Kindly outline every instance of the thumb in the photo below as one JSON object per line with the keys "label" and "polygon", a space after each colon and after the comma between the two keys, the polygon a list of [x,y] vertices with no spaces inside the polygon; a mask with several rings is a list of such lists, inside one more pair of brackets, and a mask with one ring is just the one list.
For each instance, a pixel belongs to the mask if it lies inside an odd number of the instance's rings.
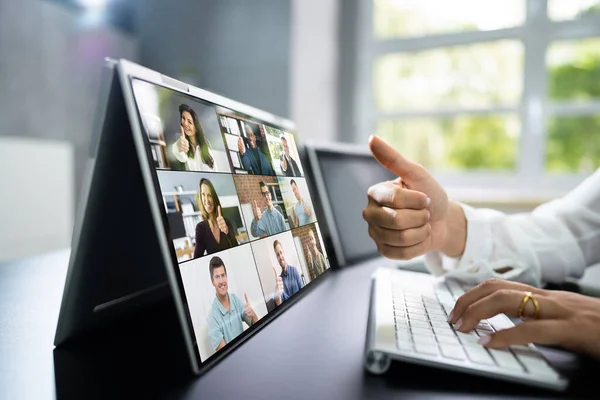
{"label": "thumb", "polygon": [[274,274],[277,279],[277,273],[275,267],[273,267]]}
{"label": "thumb", "polygon": [[183,125],[180,125],[180,135],[181,139],[185,139],[185,135]]}
{"label": "thumb", "polygon": [[218,206],[218,216],[221,217],[222,217],[222,213],[221,206]]}
{"label": "thumb", "polygon": [[246,293],[244,293],[245,301],[246,304],[249,304],[248,298]]}
{"label": "thumb", "polygon": [[369,146],[372,153],[376,160],[387,169],[397,175],[409,180],[417,180],[425,178],[430,174],[420,165],[405,158],[387,143],[376,135],[371,135],[369,138]]}

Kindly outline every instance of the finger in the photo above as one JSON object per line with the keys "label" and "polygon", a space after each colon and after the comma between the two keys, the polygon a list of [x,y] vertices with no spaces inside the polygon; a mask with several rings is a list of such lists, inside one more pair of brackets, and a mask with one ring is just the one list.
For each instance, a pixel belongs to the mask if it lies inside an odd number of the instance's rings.
{"label": "finger", "polygon": [[401,230],[395,230],[382,228],[372,225],[369,228],[369,234],[376,243],[399,247],[407,247],[416,245],[426,240],[431,235],[431,228],[429,224],[416,228]]}
{"label": "finger", "polygon": [[274,274],[277,279],[277,273],[275,267],[273,267]]}
{"label": "finger", "polygon": [[369,146],[373,155],[378,162],[387,169],[395,174],[404,178],[404,180],[419,180],[428,177],[429,173],[420,165],[405,158],[382,139],[375,135],[371,135],[369,139]]}
{"label": "finger", "polygon": [[390,259],[397,260],[409,260],[413,258],[423,254],[429,249],[430,243],[429,237],[427,240],[416,245],[408,247],[401,247],[391,246],[384,244],[377,244],[378,249],[379,253],[386,257]]}
{"label": "finger", "polygon": [[429,211],[425,209],[421,210],[403,209],[405,210],[395,210],[388,207],[384,207],[377,205],[373,200],[363,211],[363,219],[371,225],[394,230],[401,230],[421,227],[427,224],[430,216]]}
{"label": "finger", "polygon": [[512,328],[499,331],[479,340],[486,347],[499,349],[514,345],[523,345],[533,343],[544,345],[562,345],[566,347],[570,347],[568,342],[569,334],[571,328],[566,320],[561,320],[552,319],[548,320],[540,320],[526,321]]}
{"label": "finger", "polygon": [[245,300],[246,304],[249,304],[248,298],[246,293],[244,293]]}
{"label": "finger", "polygon": [[221,206],[218,206],[218,216],[221,217],[222,217],[222,211]]}
{"label": "finger", "polygon": [[372,186],[368,190],[368,197],[378,203],[379,205],[386,206],[396,209],[422,209],[428,206],[429,203],[427,195],[421,192],[403,188],[399,185],[392,182],[383,182]]}
{"label": "finger", "polygon": [[492,278],[485,281],[460,296],[449,316],[449,322],[456,323],[470,305],[487,296],[501,289],[510,289],[520,291],[523,293],[529,291],[537,295],[542,295],[544,291],[532,286],[521,283]]}
{"label": "finger", "polygon": [[[456,329],[462,332],[471,332],[481,320],[490,318],[501,313],[503,313],[511,317],[517,317],[519,308],[521,306],[524,296],[524,292],[519,290],[507,289],[500,289],[479,300],[468,307],[455,325]],[[539,305],[539,319],[549,319],[560,318],[568,316],[563,313],[561,306],[547,296],[539,296],[535,295]],[[533,317],[535,308],[532,302],[528,301],[525,306],[523,315],[526,317]]]}

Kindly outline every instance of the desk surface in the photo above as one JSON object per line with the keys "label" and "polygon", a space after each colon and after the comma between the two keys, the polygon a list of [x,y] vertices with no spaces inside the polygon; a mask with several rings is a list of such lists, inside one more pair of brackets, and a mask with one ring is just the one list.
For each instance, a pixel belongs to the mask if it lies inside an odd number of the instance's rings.
{"label": "desk surface", "polygon": [[[65,349],[55,349],[52,343],[66,274],[69,252],[64,251],[0,265],[0,399],[109,398],[132,396],[211,399],[354,399],[403,398],[410,396],[445,398],[460,396],[475,398],[506,396],[542,398],[559,396],[553,392],[397,362],[384,376],[373,376],[364,372],[362,362],[369,295],[369,276],[377,265],[366,265],[332,273],[304,298],[200,378],[192,375],[187,370],[187,360],[180,345],[180,331],[170,300],[94,338]],[[586,394],[586,382],[593,382],[593,373],[600,365],[596,362],[561,350],[543,349],[550,360],[573,379],[568,393],[571,397]]]}

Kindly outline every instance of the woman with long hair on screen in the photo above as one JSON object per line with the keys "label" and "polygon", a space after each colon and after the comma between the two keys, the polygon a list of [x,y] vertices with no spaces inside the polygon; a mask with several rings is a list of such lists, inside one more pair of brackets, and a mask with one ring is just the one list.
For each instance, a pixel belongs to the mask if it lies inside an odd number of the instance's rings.
{"label": "woman with long hair on screen", "polygon": [[232,223],[223,217],[221,204],[217,194],[211,181],[205,178],[201,178],[199,185],[198,201],[203,219],[196,227],[196,243],[194,251],[194,258],[195,258],[221,251],[238,245],[233,228]]}
{"label": "woman with long hair on screen", "polygon": [[195,111],[186,104],[179,105],[180,119],[180,135],[176,142],[171,146],[172,151],[176,159],[185,165],[185,169],[189,171],[215,171],[217,167],[212,153],[210,144],[207,139],[199,119]]}

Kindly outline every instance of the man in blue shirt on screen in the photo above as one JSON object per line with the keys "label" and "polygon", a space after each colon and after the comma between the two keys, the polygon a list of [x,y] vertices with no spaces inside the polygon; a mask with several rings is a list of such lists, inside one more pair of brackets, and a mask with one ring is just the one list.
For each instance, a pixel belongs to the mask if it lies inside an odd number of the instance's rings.
{"label": "man in blue shirt on screen", "polygon": [[226,268],[221,258],[216,256],[210,260],[209,267],[212,283],[215,288],[216,296],[213,301],[208,320],[208,333],[212,347],[217,351],[243,332],[243,328],[242,321],[251,326],[259,320],[251,306],[245,293],[244,295],[245,299],[244,303],[237,295],[228,293],[228,280]]}
{"label": "man in blue shirt on screen", "polygon": [[301,289],[303,285],[302,279],[296,267],[287,264],[283,247],[279,241],[275,240],[273,244],[274,249],[278,262],[282,269],[282,271],[279,277],[282,280],[277,279],[277,292],[275,298],[276,305],[279,305]]}
{"label": "man in blue shirt on screen", "polygon": [[280,209],[273,204],[271,194],[265,183],[262,180],[259,184],[262,197],[265,199],[267,206],[261,211],[260,207],[257,206],[256,201],[253,202],[253,208],[254,218],[251,223],[251,232],[253,236],[258,237],[280,233],[286,230],[285,220]]}
{"label": "man in blue shirt on screen", "polygon": [[260,175],[275,175],[274,171],[269,160],[257,146],[255,133],[249,125],[245,125],[245,130],[249,145],[249,148],[245,148],[241,134],[238,141],[238,149],[244,169],[251,174]]}

